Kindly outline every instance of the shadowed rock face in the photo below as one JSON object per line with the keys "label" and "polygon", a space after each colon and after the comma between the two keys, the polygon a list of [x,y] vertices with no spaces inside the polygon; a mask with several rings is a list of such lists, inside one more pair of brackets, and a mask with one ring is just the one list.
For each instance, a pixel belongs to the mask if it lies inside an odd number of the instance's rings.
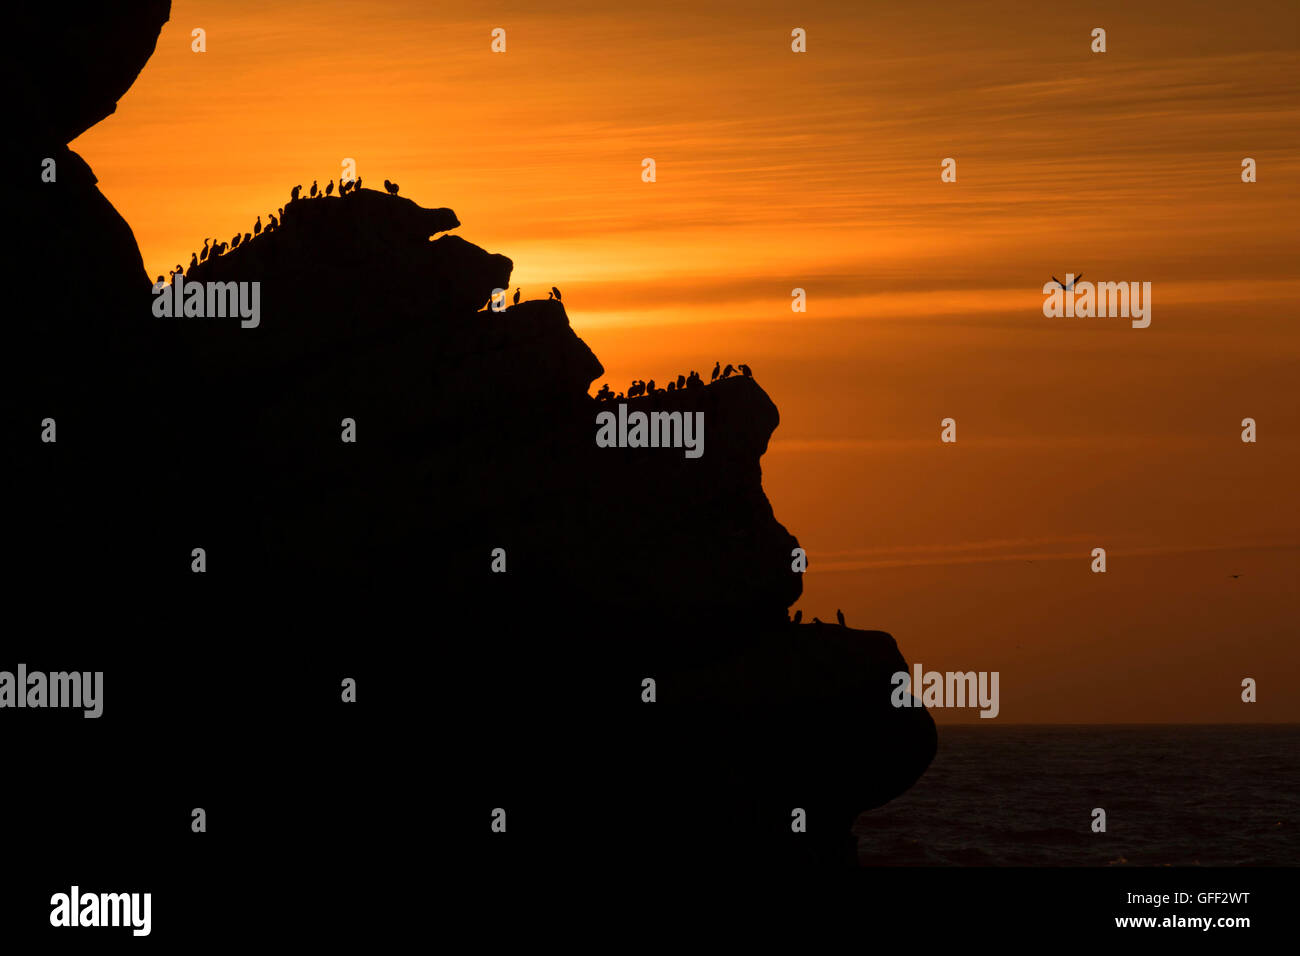
{"label": "shadowed rock face", "polygon": [[[151,51],[168,5],[142,4],[104,29],[122,41],[78,81],[69,73],[29,106],[27,153],[57,155],[57,183],[39,182],[39,160],[15,188],[16,215],[26,242],[7,262],[7,286],[31,303],[11,330],[4,386],[3,441],[17,452],[4,476],[6,501],[22,502],[7,527],[14,590],[46,608],[45,625],[57,632],[116,622],[136,647],[174,638],[255,648],[262,666],[291,668],[301,654],[370,653],[438,675],[439,759],[484,793],[528,780],[535,814],[567,815],[571,792],[605,795],[639,832],[688,853],[744,854],[753,833],[788,830],[789,806],[807,807],[818,825],[795,851],[822,858],[851,850],[849,828],[856,813],[889,800],[915,782],[935,752],[934,724],[923,709],[891,709],[889,675],[907,666],[888,634],[786,623],[802,579],[789,568],[797,542],[776,519],[762,489],[760,460],[780,415],[753,378],[628,400],[629,410],[704,413],[704,456],[689,460],[680,448],[598,448],[596,414],[619,407],[588,394],[603,369],[556,300],[527,301],[498,314],[484,308],[494,288],[509,288],[513,263],[446,232],[461,226],[454,213],[374,191],[287,204],[281,226],[199,266],[189,282],[259,283],[260,324],[242,329],[239,318],[159,318],[132,231],[97,190],[92,171],[61,143],[110,111]],[[610,862],[607,838],[560,829],[539,850]],[[82,27],[36,59],[75,56],[91,39]],[[58,419],[58,444],[37,444],[43,418]],[[649,707],[638,696],[647,675],[659,682],[659,702]],[[191,548],[206,548],[208,572],[190,573]],[[507,573],[491,572],[495,548],[505,549]],[[346,418],[355,423],[356,442],[340,441]]]}
{"label": "shadowed rock face", "polygon": [[[189,470],[216,476],[233,506],[221,522],[226,534],[261,553],[239,562],[256,581],[273,567],[350,581],[417,581],[451,595],[512,588],[512,604],[611,611],[635,606],[638,631],[669,630],[670,641],[684,619],[740,627],[783,622],[802,580],[789,569],[795,541],[776,520],[762,490],[759,460],[778,421],[777,409],[754,380],[737,378],[704,388],[631,400],[629,410],[704,413],[704,455],[689,460],[682,449],[613,449],[596,447],[596,413],[617,403],[599,404],[587,394],[603,367],[571,327],[559,300],[526,301],[499,313],[484,308],[495,288],[508,288],[513,263],[454,236],[429,234],[459,225],[451,210],[423,210],[407,199],[365,190],[348,197],[298,200],[286,206],[282,225],[202,264],[183,282],[192,289],[208,282],[259,282],[261,322],[244,329],[236,318],[154,319],[180,339],[203,398],[187,419],[213,415],[210,425],[228,436],[215,459],[196,446],[201,461]],[[488,558],[498,546],[507,551],[507,575],[491,575]],[[357,443],[340,441],[345,417],[357,422]],[[232,489],[257,489],[255,501]]]}
{"label": "shadowed rock face", "polygon": [[6,10],[6,103],[10,110],[7,124],[21,142],[49,148],[64,145],[115,111],[118,98],[128,90],[153,53],[162,27],[169,20],[170,0],[116,0],[112,3],[79,5],[70,11],[51,4],[19,3]]}

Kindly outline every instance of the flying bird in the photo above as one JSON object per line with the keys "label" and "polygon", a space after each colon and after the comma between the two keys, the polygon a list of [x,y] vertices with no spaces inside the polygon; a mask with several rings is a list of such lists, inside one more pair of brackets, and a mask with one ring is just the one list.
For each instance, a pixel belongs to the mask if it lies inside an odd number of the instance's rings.
{"label": "flying bird", "polygon": [[1063,290],[1072,291],[1074,287],[1082,278],[1082,273],[1074,278],[1073,282],[1068,287],[1053,275],[1052,278]]}

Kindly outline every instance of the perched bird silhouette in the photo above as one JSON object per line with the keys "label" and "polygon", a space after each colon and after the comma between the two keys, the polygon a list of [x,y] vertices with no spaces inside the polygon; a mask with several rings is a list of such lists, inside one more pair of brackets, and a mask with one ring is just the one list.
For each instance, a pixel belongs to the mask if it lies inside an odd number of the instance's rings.
{"label": "perched bird silhouette", "polygon": [[551,290],[556,300],[561,300],[562,298],[559,288],[553,286]]}
{"label": "perched bird silhouette", "polygon": [[386,179],[384,181],[384,187],[390,195],[396,195],[399,190],[399,185]]}
{"label": "perched bird silhouette", "polygon": [[208,243],[212,240],[210,238],[205,238],[205,244],[203,249],[200,254],[199,259],[201,262],[206,260],[211,250],[209,248]]}
{"label": "perched bird silhouette", "polygon": [[317,183],[314,179],[309,192],[310,198],[315,198],[318,193],[318,187]]}
{"label": "perched bird silhouette", "polygon": [[552,291],[548,293],[548,299],[554,299],[554,291]]}
{"label": "perched bird silhouette", "polygon": [[721,378],[725,379],[727,378],[736,371],[733,366],[729,363],[723,370]]}
{"label": "perched bird silhouette", "polygon": [[793,623],[797,625],[801,623],[802,619],[802,609],[797,609],[794,615]]}
{"label": "perched bird silhouette", "polygon": [[1053,275],[1052,278],[1063,290],[1072,291],[1076,283],[1082,279],[1082,273],[1074,278],[1073,282],[1068,287]]}
{"label": "perched bird silhouette", "polygon": [[677,387],[679,390],[683,389],[686,385],[687,380],[685,375],[679,375],[676,381]]}
{"label": "perched bird silhouette", "polygon": [[666,387],[666,392],[672,392],[676,390],[676,384],[674,381],[670,381]]}
{"label": "perched bird silhouette", "polygon": [[267,232],[278,228],[279,222],[275,214],[268,214],[269,223],[268,221]]}
{"label": "perched bird silhouette", "polygon": [[301,184],[294,186],[291,192],[291,201],[295,201],[299,199],[300,193],[302,189],[302,185]]}
{"label": "perched bird silhouette", "polygon": [[752,371],[748,365],[744,364],[740,364],[738,367],[745,377],[752,378]]}
{"label": "perched bird silhouette", "polygon": [[351,186],[352,180],[340,180],[339,193],[340,197],[346,196]]}
{"label": "perched bird silhouette", "polygon": [[260,215],[258,216],[253,229],[253,235],[260,235],[262,229],[262,225]]}
{"label": "perched bird silhouette", "polygon": [[361,190],[362,186],[362,180],[359,176],[354,183],[353,191]]}
{"label": "perched bird silhouette", "polygon": [[841,609],[837,609],[836,615],[838,623],[842,627],[846,627],[845,617]]}
{"label": "perched bird silhouette", "polygon": [[173,271],[173,274],[178,275],[183,274],[182,266],[178,263]]}
{"label": "perched bird silhouette", "polygon": [[198,263],[197,254],[192,253],[191,261],[189,265],[189,270],[192,271],[197,267]]}
{"label": "perched bird silhouette", "polygon": [[518,305],[520,301],[520,297],[521,293],[519,288],[517,287],[513,297],[513,304]]}
{"label": "perched bird silhouette", "polygon": [[327,185],[325,192],[325,196],[331,196],[333,192],[334,188],[334,183],[332,178]]}
{"label": "perched bird silhouette", "polygon": [[232,238],[230,245],[231,248],[237,248],[240,243],[241,237],[238,233]]}
{"label": "perched bird silhouette", "polygon": [[243,243],[246,244],[252,239],[251,233],[246,232],[243,236]]}
{"label": "perched bird silhouette", "polygon": [[716,381],[719,376],[721,367],[720,362],[715,362],[715,365],[711,375],[711,382]]}

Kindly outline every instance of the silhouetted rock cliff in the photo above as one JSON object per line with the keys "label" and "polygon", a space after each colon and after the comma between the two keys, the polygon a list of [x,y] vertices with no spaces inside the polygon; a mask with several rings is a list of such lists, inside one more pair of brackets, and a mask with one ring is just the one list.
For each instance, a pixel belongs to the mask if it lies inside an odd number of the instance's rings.
{"label": "silhouetted rock cliff", "polygon": [[[499,313],[485,308],[494,288],[509,288],[513,263],[459,238],[456,214],[374,191],[286,203],[280,226],[209,259],[183,278],[210,309],[209,289],[257,291],[255,316],[185,316],[181,283],[152,294],[133,235],[64,140],[108,113],[151,51],[168,4],[141,4],[119,22],[104,14],[89,25],[122,42],[79,81],[68,71],[39,96],[25,91],[24,151],[32,160],[15,192],[24,245],[6,261],[6,286],[24,307],[11,333],[4,389],[4,442],[16,452],[5,479],[13,589],[41,608],[55,633],[118,626],[151,655],[174,638],[255,653],[260,667],[291,669],[299,659],[379,653],[393,668],[424,667],[437,677],[435,745],[471,800],[524,787],[531,813],[564,812],[567,791],[604,795],[656,838],[687,853],[748,845],[754,832],[780,839],[792,805],[811,809],[818,828],[790,851],[822,857],[851,852],[852,817],[903,792],[935,753],[934,724],[924,710],[889,707],[889,675],[907,667],[888,634],[788,624],[787,610],[801,593],[801,576],[790,569],[796,539],[778,522],[762,489],[760,460],[780,419],[775,404],[750,377],[612,403],[589,394],[603,369],[556,300],[528,300]],[[625,410],[703,417],[702,455],[689,458],[681,448],[599,446],[597,415]],[[545,829],[539,849],[605,858],[609,842],[599,832]],[[73,57],[89,36],[79,28],[36,60]],[[56,181],[40,180],[39,155],[57,159]],[[183,314],[159,316],[158,302],[175,294]],[[46,419],[57,421],[57,443],[39,441]],[[206,572],[191,573],[193,548],[205,549]],[[656,704],[641,699],[647,677],[658,683]],[[503,549],[506,572],[493,572],[495,549]]]}

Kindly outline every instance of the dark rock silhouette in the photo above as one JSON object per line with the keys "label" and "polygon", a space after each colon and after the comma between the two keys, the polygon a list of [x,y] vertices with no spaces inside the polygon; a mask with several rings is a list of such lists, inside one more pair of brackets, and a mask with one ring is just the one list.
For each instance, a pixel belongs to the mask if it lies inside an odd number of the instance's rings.
{"label": "dark rock silhouette", "polygon": [[[505,792],[537,818],[571,816],[571,792],[605,803],[666,860],[851,860],[853,817],[904,792],[935,753],[934,723],[923,709],[890,706],[890,674],[907,666],[888,634],[789,623],[803,580],[790,566],[797,540],[778,522],[762,489],[760,461],[780,417],[774,403],[747,373],[706,386],[695,370],[671,392],[638,381],[628,396],[589,393],[603,366],[571,327],[558,291],[498,313],[485,308],[495,288],[508,288],[514,263],[458,237],[456,214],[396,196],[397,185],[298,202],[298,186],[275,227],[214,244],[183,282],[259,283],[260,324],[242,329],[238,317],[159,319],[135,238],[65,142],[110,112],[148,57],[169,9],[142,3],[133,14],[88,14],[24,63],[72,60],[84,44],[95,64],[36,92],[30,77],[17,83],[19,151],[27,165],[14,193],[23,246],[7,262],[6,287],[15,292],[75,264],[76,279],[13,325],[2,418],[14,461],[4,474],[6,500],[24,503],[6,530],[10,549],[23,557],[8,584],[76,630],[125,621],[143,644],[179,634],[205,648],[247,640],[262,668],[291,671],[302,661],[374,644],[385,672],[423,669],[437,675],[436,697],[417,705],[445,769],[485,801]],[[704,456],[689,460],[677,449],[596,447],[596,414],[613,401],[652,411],[704,413]],[[533,827],[515,841],[553,856],[621,863],[605,828]],[[790,808],[808,809],[809,839],[790,842]],[[59,443],[43,447],[35,438],[44,417],[58,418]],[[244,759],[275,764],[268,745],[250,740]],[[39,180],[42,157],[57,159],[57,183]],[[202,545],[210,571],[192,574],[189,554]],[[76,561],[104,542],[112,546],[81,571]],[[658,684],[655,704],[639,698],[647,676]],[[496,548],[505,549],[507,573],[490,570]],[[356,442],[340,440],[343,419],[356,423]]]}

